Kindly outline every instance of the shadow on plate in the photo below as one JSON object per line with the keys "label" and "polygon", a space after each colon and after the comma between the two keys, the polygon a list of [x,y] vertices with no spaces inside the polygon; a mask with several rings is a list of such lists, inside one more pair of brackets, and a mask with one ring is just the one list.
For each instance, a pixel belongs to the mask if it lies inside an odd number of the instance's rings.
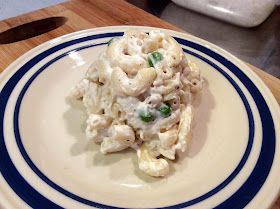
{"label": "shadow on plate", "polygon": [[202,92],[196,99],[194,103],[194,110],[195,110],[192,135],[192,138],[189,144],[188,149],[186,153],[181,153],[180,155],[180,159],[185,157],[185,155],[190,158],[192,158],[199,154],[206,142],[208,135],[208,131],[207,125],[209,122],[211,114],[211,112],[215,106],[215,103],[214,98],[211,92],[210,92],[207,80],[205,80],[204,87]]}
{"label": "shadow on plate", "polygon": [[72,146],[70,150],[70,155],[75,156],[85,153],[85,152],[90,150],[91,151],[96,150],[99,148],[97,146],[93,146],[93,143],[86,139],[84,132],[86,125],[86,114],[83,110],[83,106],[78,102],[76,102],[71,104],[71,107],[69,104],[69,109],[63,114],[63,118],[65,121],[67,129],[67,132],[74,137],[76,141]]}

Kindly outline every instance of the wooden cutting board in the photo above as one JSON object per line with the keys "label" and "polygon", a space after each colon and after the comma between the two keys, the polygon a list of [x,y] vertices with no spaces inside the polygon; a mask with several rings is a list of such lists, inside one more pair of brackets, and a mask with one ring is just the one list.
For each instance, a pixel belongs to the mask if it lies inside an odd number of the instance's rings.
{"label": "wooden cutting board", "polygon": [[[6,33],[4,36],[0,37],[0,72],[4,70],[7,66],[24,53],[38,45],[56,37],[73,32],[86,29],[105,26],[120,25],[140,25],[158,27],[180,31],[182,30],[126,2],[122,0],[73,0],[61,4],[43,9],[17,17],[8,19],[0,22],[0,33],[17,26],[37,20],[53,17],[62,17],[52,19],[47,24],[43,22],[36,23],[27,29],[19,28],[14,32]],[[271,90],[280,105],[280,80],[251,65],[248,64],[261,78]],[[3,39],[10,41],[14,39],[18,39],[32,33],[42,33],[41,35],[16,42],[3,44]],[[273,209],[280,209],[280,200],[279,198],[272,208]],[[45,31],[47,28],[51,28],[51,31]]]}

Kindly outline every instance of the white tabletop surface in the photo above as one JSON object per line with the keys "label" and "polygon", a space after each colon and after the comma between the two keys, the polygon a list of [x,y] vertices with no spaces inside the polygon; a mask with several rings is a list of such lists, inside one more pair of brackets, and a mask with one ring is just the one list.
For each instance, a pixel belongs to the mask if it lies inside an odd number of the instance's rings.
{"label": "white tabletop surface", "polygon": [[0,20],[4,20],[5,19],[23,14],[29,12],[46,7],[66,1],[64,0],[0,0]]}

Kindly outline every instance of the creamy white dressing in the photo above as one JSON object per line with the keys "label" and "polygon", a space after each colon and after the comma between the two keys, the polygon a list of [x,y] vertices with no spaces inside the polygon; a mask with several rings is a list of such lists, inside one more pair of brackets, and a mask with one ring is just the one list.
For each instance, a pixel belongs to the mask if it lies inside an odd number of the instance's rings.
{"label": "creamy white dressing", "polygon": [[104,52],[103,56],[100,57],[100,59],[104,64],[104,74],[106,74],[106,77],[109,78],[110,78],[113,70],[111,66],[111,64],[109,60],[105,57],[105,53]]}

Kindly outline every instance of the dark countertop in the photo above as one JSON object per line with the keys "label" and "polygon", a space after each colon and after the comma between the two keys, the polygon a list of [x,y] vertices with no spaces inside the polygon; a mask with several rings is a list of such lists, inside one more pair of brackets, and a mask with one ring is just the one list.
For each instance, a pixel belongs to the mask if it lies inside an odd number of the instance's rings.
{"label": "dark countertop", "polygon": [[162,19],[175,25],[189,33],[213,43],[223,48],[241,59],[262,69],[274,76],[280,79],[280,6],[276,7],[272,14],[268,18],[265,22],[258,26],[253,28],[244,28],[232,25],[195,12],[186,9],[178,6],[169,0],[163,0],[159,1],[155,0],[129,0],[127,1],[142,9],[157,16]]}

